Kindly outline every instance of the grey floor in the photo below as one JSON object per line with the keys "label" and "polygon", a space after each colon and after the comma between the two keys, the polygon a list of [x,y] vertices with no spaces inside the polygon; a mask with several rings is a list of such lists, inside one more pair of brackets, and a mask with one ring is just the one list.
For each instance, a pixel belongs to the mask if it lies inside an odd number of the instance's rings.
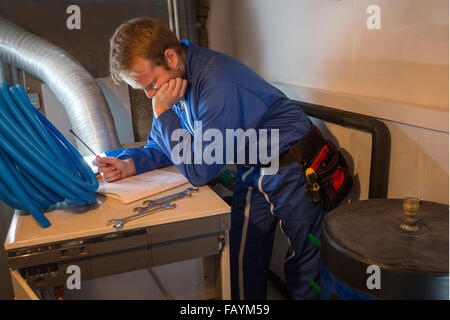
{"label": "grey floor", "polygon": [[[82,282],[80,291],[75,289],[71,290],[65,289],[65,300],[71,300],[83,299],[92,300],[126,299],[139,300],[163,300],[168,298],[163,293],[148,270],[143,269],[131,272],[96,279]],[[151,268],[161,284],[171,298],[177,300],[200,300],[205,299],[205,290],[202,269],[202,259],[195,259],[177,263]],[[281,293],[277,290],[273,284],[269,281],[267,298],[270,300],[281,300],[285,299]]]}
{"label": "grey floor", "polygon": [[286,300],[286,296],[285,298],[282,293],[271,283],[273,282],[268,281],[267,294],[267,299],[270,300]]}

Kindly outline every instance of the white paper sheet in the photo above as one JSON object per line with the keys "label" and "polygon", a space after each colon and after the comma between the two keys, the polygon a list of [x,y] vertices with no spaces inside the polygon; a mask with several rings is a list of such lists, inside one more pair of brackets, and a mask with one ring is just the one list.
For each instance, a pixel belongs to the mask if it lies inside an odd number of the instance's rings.
{"label": "white paper sheet", "polygon": [[129,203],[176,187],[183,184],[188,183],[188,181],[182,174],[169,172],[156,169],[142,174],[115,181],[111,183],[102,180],[99,185],[97,192],[113,198],[118,199],[125,203]]}

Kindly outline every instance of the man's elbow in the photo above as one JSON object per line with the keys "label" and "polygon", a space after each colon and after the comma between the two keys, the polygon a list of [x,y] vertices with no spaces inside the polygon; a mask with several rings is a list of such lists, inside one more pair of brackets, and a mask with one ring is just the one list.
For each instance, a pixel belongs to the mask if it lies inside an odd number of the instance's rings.
{"label": "man's elbow", "polygon": [[205,185],[209,182],[210,178],[207,174],[195,173],[197,174],[190,173],[192,174],[188,174],[187,177],[188,181],[195,187],[199,187]]}
{"label": "man's elbow", "polygon": [[220,168],[212,167],[192,167],[184,171],[184,174],[187,179],[193,186],[197,187],[205,185],[212,179],[216,176],[218,171],[220,171]]}
{"label": "man's elbow", "polygon": [[192,186],[197,187],[199,187],[207,184],[209,180],[205,179],[194,178],[190,178],[188,179]]}

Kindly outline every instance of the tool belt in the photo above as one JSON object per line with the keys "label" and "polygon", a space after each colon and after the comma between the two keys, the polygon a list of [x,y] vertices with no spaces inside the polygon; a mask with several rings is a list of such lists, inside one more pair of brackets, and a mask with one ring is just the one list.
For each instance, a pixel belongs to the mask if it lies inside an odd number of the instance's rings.
{"label": "tool belt", "polygon": [[322,208],[328,211],[338,206],[348,194],[353,186],[353,179],[343,156],[334,144],[324,138],[318,128],[311,123],[311,129],[301,140],[280,156],[280,168],[293,162],[297,162],[304,171],[306,182],[306,191],[308,200],[317,206]]}

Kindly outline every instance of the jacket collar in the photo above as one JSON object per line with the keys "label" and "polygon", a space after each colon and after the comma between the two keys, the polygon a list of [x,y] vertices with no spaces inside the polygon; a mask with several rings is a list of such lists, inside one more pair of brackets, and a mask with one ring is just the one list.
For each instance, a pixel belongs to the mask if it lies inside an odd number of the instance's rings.
{"label": "jacket collar", "polygon": [[189,83],[189,81],[192,73],[191,70],[191,62],[193,51],[195,51],[195,45],[188,40],[189,39],[185,39],[181,41],[180,44],[187,47],[187,56],[185,64],[185,77]]}

